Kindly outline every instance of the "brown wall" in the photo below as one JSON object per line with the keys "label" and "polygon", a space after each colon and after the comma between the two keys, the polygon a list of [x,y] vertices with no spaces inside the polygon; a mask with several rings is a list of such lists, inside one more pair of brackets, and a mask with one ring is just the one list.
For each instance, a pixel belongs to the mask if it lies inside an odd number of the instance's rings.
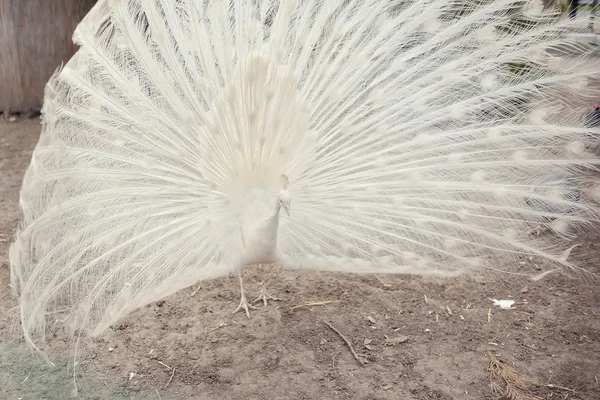
{"label": "brown wall", "polygon": [[77,49],[71,38],[77,24],[97,0],[0,0],[0,112],[25,112],[41,108],[44,86],[55,70],[64,62],[68,60]]}

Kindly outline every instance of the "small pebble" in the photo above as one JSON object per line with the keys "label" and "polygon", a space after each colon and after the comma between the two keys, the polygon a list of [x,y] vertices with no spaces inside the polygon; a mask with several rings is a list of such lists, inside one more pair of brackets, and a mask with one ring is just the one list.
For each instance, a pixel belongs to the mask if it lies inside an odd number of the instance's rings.
{"label": "small pebble", "polygon": [[367,316],[367,320],[373,324],[377,323],[376,322],[376,320],[371,316]]}

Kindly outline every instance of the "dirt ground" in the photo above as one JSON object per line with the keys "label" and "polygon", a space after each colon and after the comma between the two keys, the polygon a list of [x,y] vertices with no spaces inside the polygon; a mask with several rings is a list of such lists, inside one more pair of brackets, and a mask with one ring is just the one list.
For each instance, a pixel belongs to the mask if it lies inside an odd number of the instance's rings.
{"label": "dirt ground", "polygon": [[[506,286],[495,282],[481,283],[401,277],[348,276],[290,271],[268,266],[265,277],[270,292],[284,299],[254,312],[250,320],[241,314],[231,315],[239,300],[238,281],[232,277],[203,283],[134,312],[97,339],[85,339],[82,343],[76,377],[82,399],[400,399],[409,400],[498,399],[490,390],[489,352],[539,384],[532,391],[540,399],[600,400],[600,290],[580,277],[561,274],[533,284]],[[20,119],[14,123],[0,122],[0,312],[0,399],[69,399],[73,385],[71,350],[60,332],[50,339],[53,368],[34,356],[19,339],[19,327],[13,324],[15,301],[9,294],[8,246],[18,219],[18,201],[20,182],[39,134],[39,120]],[[598,273],[599,230],[583,233],[578,254],[586,254],[586,266]],[[250,297],[258,295],[261,271],[248,267],[246,283]],[[517,300],[515,310],[492,309],[491,298]],[[360,365],[346,344],[325,322],[339,330],[367,362]],[[333,301],[329,304],[292,308],[310,301]]]}

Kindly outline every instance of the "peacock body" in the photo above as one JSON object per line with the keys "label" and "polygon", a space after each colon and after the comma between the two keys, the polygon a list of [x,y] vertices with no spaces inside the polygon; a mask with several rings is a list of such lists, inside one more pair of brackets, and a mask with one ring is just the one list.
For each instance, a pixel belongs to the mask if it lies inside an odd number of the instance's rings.
{"label": "peacock body", "polygon": [[[68,309],[67,327],[96,335],[134,309],[200,281],[241,272],[244,265],[278,262],[285,267],[357,273],[392,273],[450,276],[504,273],[509,275],[540,277],[540,271],[518,261],[535,256],[544,272],[575,267],[567,258],[570,238],[575,229],[597,218],[592,197],[600,193],[581,172],[599,166],[594,147],[599,128],[583,126],[578,100],[590,104],[596,92],[587,84],[599,71],[594,48],[570,38],[572,22],[553,13],[523,14],[526,1],[366,0],[100,0],[73,34],[80,51],[47,83],[42,132],[23,182],[20,201],[23,219],[10,252],[12,286],[20,296],[20,313],[25,336],[32,345],[41,348],[48,311]],[[588,195],[573,198],[573,178]],[[551,232],[540,236],[530,234],[541,225]],[[564,183],[553,178],[549,188],[545,177],[568,176]]]}

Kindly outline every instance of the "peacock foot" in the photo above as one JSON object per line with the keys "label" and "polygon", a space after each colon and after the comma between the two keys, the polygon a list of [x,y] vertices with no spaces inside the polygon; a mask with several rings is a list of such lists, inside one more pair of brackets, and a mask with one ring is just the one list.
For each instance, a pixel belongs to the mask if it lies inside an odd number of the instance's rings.
{"label": "peacock foot", "polygon": [[250,314],[249,309],[258,309],[258,308],[252,305],[247,302],[246,297],[244,293],[242,293],[240,303],[237,308],[233,311],[233,315],[234,314],[241,310],[244,310],[248,318],[250,318]]}
{"label": "peacock foot", "polygon": [[259,296],[252,302],[255,303],[262,300],[265,308],[267,305],[267,301],[269,300],[278,301],[282,299],[278,298],[277,298],[267,293],[267,292],[263,284],[261,287],[261,292]]}

